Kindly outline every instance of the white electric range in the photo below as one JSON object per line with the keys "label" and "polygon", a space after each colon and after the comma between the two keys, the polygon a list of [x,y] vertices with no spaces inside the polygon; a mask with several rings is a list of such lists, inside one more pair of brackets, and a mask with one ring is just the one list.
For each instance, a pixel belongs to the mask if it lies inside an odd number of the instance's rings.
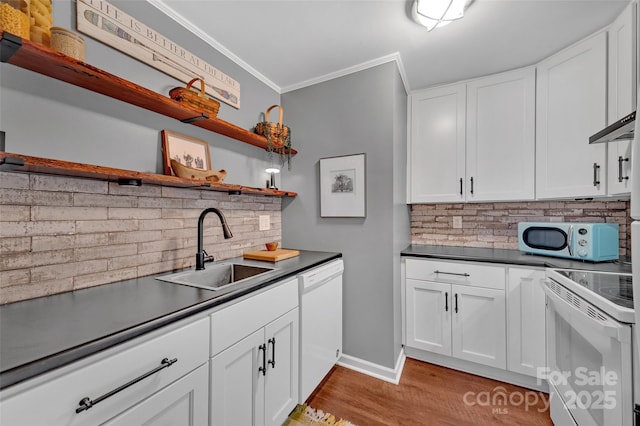
{"label": "white electric range", "polygon": [[633,297],[632,274],[562,269],[547,269],[545,292],[547,296],[547,378],[550,386],[551,416],[556,426],[573,425],[585,426],[599,425],[640,426],[640,422],[635,419],[634,404],[640,404],[640,373],[635,348],[633,331],[635,320]]}

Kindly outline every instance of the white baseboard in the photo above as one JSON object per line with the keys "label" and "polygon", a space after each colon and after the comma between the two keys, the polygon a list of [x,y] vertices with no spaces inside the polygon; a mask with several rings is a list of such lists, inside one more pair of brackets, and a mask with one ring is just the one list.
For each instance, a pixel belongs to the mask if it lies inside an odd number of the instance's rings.
{"label": "white baseboard", "polygon": [[378,379],[398,385],[405,362],[406,356],[403,348],[400,353],[396,362],[395,368],[391,368],[383,366],[358,358],[344,354],[343,353],[337,364],[343,367],[351,369]]}
{"label": "white baseboard", "polygon": [[546,380],[542,381],[536,378],[517,373],[482,365],[475,363],[414,348],[405,347],[405,356],[425,362],[465,372],[483,377],[508,383],[541,392],[549,393],[549,388]]}

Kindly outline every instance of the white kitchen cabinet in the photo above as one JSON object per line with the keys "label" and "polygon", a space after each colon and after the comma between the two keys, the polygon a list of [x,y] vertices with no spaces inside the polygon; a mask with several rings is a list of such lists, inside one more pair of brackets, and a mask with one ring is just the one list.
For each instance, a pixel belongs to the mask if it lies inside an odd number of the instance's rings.
{"label": "white kitchen cabinet", "polygon": [[212,356],[210,364],[210,425],[281,425],[297,404],[298,392],[299,318],[297,288],[297,278],[289,281],[211,314],[212,336]]}
{"label": "white kitchen cabinet", "polygon": [[543,269],[508,267],[507,294],[507,334],[508,370],[534,377],[539,377],[540,369],[546,367],[545,308],[545,294],[543,288],[543,282],[545,278],[545,273]]}
{"label": "white kitchen cabinet", "polygon": [[108,426],[157,425],[178,425],[185,426],[208,425],[208,365],[204,364],[192,372],[121,414],[103,425]]}
{"label": "white kitchen cabinet", "polygon": [[530,67],[472,80],[467,83],[466,146],[466,201],[477,201],[534,200],[535,171],[534,161],[535,155],[535,69]]}
{"label": "white kitchen cabinet", "polygon": [[407,345],[415,348],[451,356],[451,285],[437,282],[417,280],[406,278],[406,321]]}
{"label": "white kitchen cabinet", "polygon": [[457,262],[407,259],[405,272],[406,340],[407,346],[499,368],[506,368],[505,271],[505,267],[464,262]]}
{"label": "white kitchen cabinet", "polygon": [[[206,425],[208,417],[208,385],[191,372],[200,371],[206,378],[209,340],[209,321],[205,319],[170,326],[87,358],[68,366],[9,388],[0,395],[0,425],[91,425],[102,424],[110,420],[115,424],[141,424],[150,419],[188,419],[174,424]],[[164,358],[175,362],[147,377],[142,378],[145,374],[163,365]],[[95,403],[87,409],[76,412],[86,397]],[[131,381],[135,383],[108,397],[100,399],[105,395]]]}
{"label": "white kitchen cabinet", "polygon": [[504,288],[500,290],[470,286],[452,285],[453,302],[452,321],[452,356],[461,359],[498,368],[506,368],[506,330],[505,307],[505,293]]}
{"label": "white kitchen cabinet", "polygon": [[[636,39],[637,35],[636,4],[632,2],[613,23],[608,30],[608,124],[614,123],[632,112],[636,110],[636,55]],[[608,142],[607,191],[609,195],[629,194],[631,190],[631,156],[632,142],[628,141]]]}
{"label": "white kitchen cabinet", "polygon": [[409,95],[410,139],[408,147],[408,203],[455,202],[464,200],[463,188],[465,177],[465,121],[466,87],[463,83],[420,91]]}
{"label": "white kitchen cabinet", "polygon": [[602,31],[544,60],[537,65],[536,112],[536,195],[538,199],[557,198],[568,198],[602,196],[606,194],[606,147],[602,144],[588,144],[588,137],[606,126],[607,84],[607,33]]}
{"label": "white kitchen cabinet", "polygon": [[535,69],[531,67],[475,79],[465,83],[429,89],[410,94],[410,140],[408,152],[409,177],[408,196],[409,203],[440,202],[530,200],[534,199],[534,171]]}

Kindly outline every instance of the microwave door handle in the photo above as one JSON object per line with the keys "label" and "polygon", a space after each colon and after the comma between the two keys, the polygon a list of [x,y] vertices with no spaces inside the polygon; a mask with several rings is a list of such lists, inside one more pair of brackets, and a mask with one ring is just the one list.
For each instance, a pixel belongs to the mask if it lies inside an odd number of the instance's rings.
{"label": "microwave door handle", "polygon": [[572,239],[573,229],[573,225],[570,225],[569,228],[567,238],[568,240],[567,245],[568,251],[570,256],[573,256]]}
{"label": "microwave door handle", "polygon": [[567,321],[579,321],[591,330],[597,331],[599,334],[608,336],[622,342],[630,341],[630,337],[625,337],[623,328],[624,326],[610,323],[606,324],[591,317],[582,311],[574,307],[560,297],[545,284],[543,289],[547,296],[548,303],[554,307],[552,308]]}

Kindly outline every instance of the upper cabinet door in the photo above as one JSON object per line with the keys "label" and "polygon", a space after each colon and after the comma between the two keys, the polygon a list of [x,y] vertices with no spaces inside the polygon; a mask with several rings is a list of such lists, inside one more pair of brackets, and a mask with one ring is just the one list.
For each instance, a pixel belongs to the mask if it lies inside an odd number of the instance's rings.
{"label": "upper cabinet door", "polygon": [[536,151],[536,186],[537,198],[589,197],[606,195],[605,144],[588,145],[588,137],[606,126],[607,82],[607,32],[601,32],[558,53],[538,64],[537,78]]}
{"label": "upper cabinet door", "polygon": [[416,92],[409,97],[410,119],[410,142],[408,148],[408,203],[443,202],[456,202],[464,200],[465,164],[465,117],[466,89],[464,84],[459,84]]}
{"label": "upper cabinet door", "polygon": [[[608,125],[613,123],[636,110],[636,34],[637,30],[636,15],[636,3],[631,3],[608,29]],[[608,195],[628,194],[631,190],[631,157],[632,141],[621,141],[608,143],[608,164],[607,187]]]}
{"label": "upper cabinet door", "polygon": [[466,168],[467,174],[466,197],[467,201],[534,200],[535,168],[535,69],[532,67],[472,80],[467,85],[467,133]]}

